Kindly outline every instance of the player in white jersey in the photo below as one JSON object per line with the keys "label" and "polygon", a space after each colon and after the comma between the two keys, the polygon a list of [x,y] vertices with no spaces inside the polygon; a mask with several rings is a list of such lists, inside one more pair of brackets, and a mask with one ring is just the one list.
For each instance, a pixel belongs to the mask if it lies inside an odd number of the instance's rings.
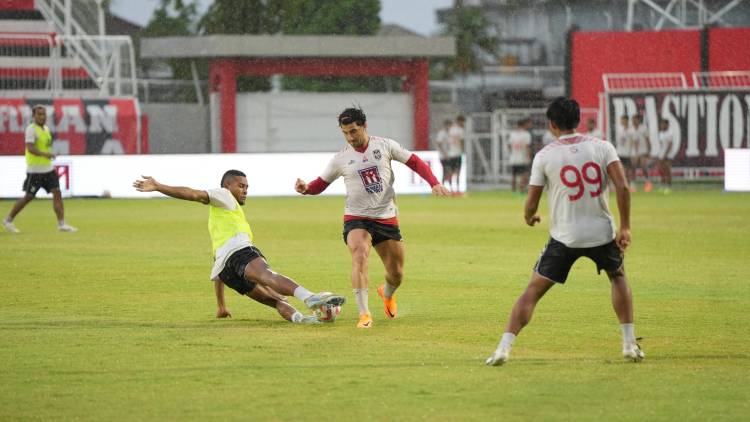
{"label": "player in white jersey", "polygon": [[317,309],[323,306],[337,306],[344,303],[344,297],[327,293],[314,294],[287,277],[272,270],[260,250],[252,243],[253,235],[242,209],[247,195],[248,184],[245,173],[235,170],[227,170],[221,178],[221,187],[207,190],[198,190],[186,187],[171,186],[157,182],[153,177],[145,176],[132,184],[139,192],[149,192],[156,191],[171,197],[184,200],[200,202],[209,206],[208,227],[214,253],[214,263],[211,274],[218,307],[216,318],[232,317],[226,306],[224,295],[224,285],[228,286],[239,293],[265,305],[275,308],[282,317],[290,322],[302,324],[311,324],[320,322],[314,315],[304,316],[288,303],[285,296],[294,296],[305,303],[310,309]]}
{"label": "player in white jersey", "polygon": [[633,163],[631,159],[633,151],[633,141],[632,137],[633,133],[629,123],[630,119],[626,114],[620,117],[620,122],[616,129],[615,137],[616,141],[616,151],[624,168],[628,183],[634,180],[634,172]]}
{"label": "player in white jersey", "polygon": [[659,160],[659,167],[661,176],[661,180],[664,185],[664,192],[667,193],[670,191],[672,179],[671,174],[672,164],[672,160],[670,157],[671,150],[674,143],[674,134],[670,128],[669,121],[665,119],[660,119],[659,148],[657,159]]}
{"label": "player in white jersey", "polygon": [[[446,182],[451,183],[451,177],[454,171],[456,164],[456,159],[451,157],[449,154],[450,146],[450,139],[449,132],[452,125],[452,121],[448,119],[443,122],[443,126],[436,136],[435,141],[435,146],[439,153],[439,158],[443,169],[442,182],[445,186]],[[460,166],[460,154],[458,160],[458,166]]]}
{"label": "player in white jersey", "polygon": [[459,193],[459,180],[462,163],[462,157],[464,150],[465,128],[465,116],[459,115],[448,131],[449,141],[447,154],[451,164],[450,174],[448,176],[450,190],[457,194]]}
{"label": "player in white jersey", "polygon": [[635,149],[633,157],[634,163],[634,171],[640,168],[644,179],[644,192],[650,192],[653,186],[649,178],[648,169],[650,163],[651,145],[647,127],[643,123],[643,119],[641,115],[637,114],[632,117],[633,144]]}
{"label": "player in white jersey", "polygon": [[[632,297],[623,266],[623,253],[630,243],[630,194],[622,166],[612,144],[598,139],[575,133],[580,117],[580,110],[576,100],[560,97],[552,102],[547,111],[550,129],[559,140],[545,147],[534,158],[524,217],[527,224],[532,227],[542,219],[536,214],[545,185],[547,186],[550,215],[550,238],[535,266],[530,282],[513,307],[505,332],[496,350],[486,361],[486,365],[499,365],[507,361],[514,339],[530,320],[536,304],[553,285],[564,283],[573,264],[580,257],[587,257],[595,262],[598,271],[605,270],[611,283],[613,306],[621,325],[623,337],[623,357],[638,362],[645,357],[636,341],[633,325]],[[608,206],[608,178],[615,186],[620,220],[620,230],[616,233],[613,219]]]}
{"label": "player in white jersey", "polygon": [[343,238],[350,252],[352,260],[351,283],[360,314],[357,328],[370,328],[373,323],[368,304],[368,290],[369,286],[368,261],[370,250],[374,247],[385,267],[385,283],[379,286],[377,291],[384,304],[384,310],[387,318],[395,318],[397,314],[397,305],[394,293],[401,284],[403,277],[404,250],[397,219],[397,210],[393,185],[394,177],[390,161],[395,160],[407,165],[431,185],[433,194],[440,196],[448,195],[449,191],[439,183],[426,163],[392,139],[367,135],[366,115],[359,108],[347,108],[338,117],[339,125],[348,145],[333,157],[320,177],[309,183],[297,178],[295,189],[298,193],[313,195],[319,194],[339,177],[343,176],[347,192],[345,208]]}
{"label": "player in white jersey", "polygon": [[524,191],[526,188],[531,160],[531,149],[532,139],[530,130],[533,126],[531,118],[523,118],[518,124],[517,128],[510,131],[508,135],[507,146],[508,162],[511,167],[511,187],[513,192],[517,191],[516,178],[519,177],[520,181],[518,188],[519,191]]}

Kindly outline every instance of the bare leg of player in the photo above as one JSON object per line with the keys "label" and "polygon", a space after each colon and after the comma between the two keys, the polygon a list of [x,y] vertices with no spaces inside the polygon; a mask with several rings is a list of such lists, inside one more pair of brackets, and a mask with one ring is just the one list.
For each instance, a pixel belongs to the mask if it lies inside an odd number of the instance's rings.
{"label": "bare leg of player", "polygon": [[289,278],[281,274],[275,272],[270,268],[265,259],[261,258],[256,258],[246,265],[244,274],[245,278],[260,285],[266,286],[282,295],[288,296],[292,296],[299,285]]}
{"label": "bare leg of player", "polygon": [[530,281],[526,289],[518,299],[511,312],[508,324],[505,331],[518,335],[521,330],[530,322],[535,307],[538,302],[555,283],[534,272]]}
{"label": "bare leg of player", "polygon": [[52,189],[53,201],[53,208],[59,222],[64,222],[64,208],[60,189]]}
{"label": "bare leg of player", "polygon": [[623,347],[623,357],[634,362],[640,362],[645,356],[638,343],[634,334],[633,313],[632,295],[623,266],[618,271],[607,272],[612,288],[612,305],[620,323],[622,333]]}
{"label": "bare leg of player", "polygon": [[378,293],[384,304],[384,311],[387,318],[391,319],[397,317],[397,304],[395,292],[401,284],[404,272],[404,260],[405,254],[403,242],[395,240],[386,240],[374,246],[383,263],[386,271],[384,284],[378,287]]}
{"label": "bare leg of player", "polygon": [[372,324],[371,314],[369,310],[369,291],[368,293],[369,284],[368,263],[372,240],[368,231],[363,229],[354,229],[349,232],[347,236],[347,245],[351,255],[352,263],[351,279],[353,291],[358,307],[360,319],[357,325],[360,328],[370,328]]}
{"label": "bare leg of player", "polygon": [[7,218],[7,221],[12,221],[17,215],[20,211],[24,209],[27,204],[31,202],[35,197],[31,195],[27,194],[18,200],[13,206]]}
{"label": "bare leg of player", "polygon": [[526,289],[518,299],[513,308],[510,315],[508,324],[499,344],[491,356],[485,360],[486,365],[494,366],[503,364],[508,360],[512,345],[516,337],[520,332],[530,321],[537,303],[555,283],[534,272]]}

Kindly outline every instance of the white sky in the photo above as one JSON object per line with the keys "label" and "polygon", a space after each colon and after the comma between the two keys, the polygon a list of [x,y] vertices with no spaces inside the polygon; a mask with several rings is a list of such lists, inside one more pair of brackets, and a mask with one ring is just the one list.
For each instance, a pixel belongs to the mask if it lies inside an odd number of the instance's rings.
{"label": "white sky", "polygon": [[[381,0],[381,10],[380,17],[382,23],[398,24],[422,35],[436,35],[438,29],[436,9],[452,6],[453,0]],[[113,0],[112,9],[113,13],[125,19],[144,26],[150,18],[154,9],[159,5],[159,0]],[[212,0],[199,0],[200,12],[204,12],[212,2]]]}

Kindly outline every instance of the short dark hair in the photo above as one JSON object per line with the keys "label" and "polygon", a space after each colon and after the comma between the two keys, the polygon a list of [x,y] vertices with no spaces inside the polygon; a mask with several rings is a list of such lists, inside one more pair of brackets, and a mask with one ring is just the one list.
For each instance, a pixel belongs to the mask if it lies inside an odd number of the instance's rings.
{"label": "short dark hair", "polygon": [[557,97],[552,101],[547,110],[546,115],[549,120],[553,122],[558,129],[563,130],[571,130],[577,128],[580,122],[580,108],[578,103],[573,99],[565,97]]}
{"label": "short dark hair", "polygon": [[363,126],[366,122],[366,116],[362,109],[353,107],[346,109],[339,114],[338,119],[339,126],[347,125],[355,122],[358,126]]}
{"label": "short dark hair", "polygon": [[518,121],[518,127],[523,126],[527,124],[532,123],[532,118],[530,117],[523,117],[522,119]]}
{"label": "short dark hair", "polygon": [[32,107],[32,115],[35,114],[38,109],[41,109],[46,111],[46,106],[42,104],[37,104]]}
{"label": "short dark hair", "polygon": [[245,173],[242,172],[238,170],[230,169],[232,170],[228,170],[222,175],[220,186],[224,187],[225,182],[231,178],[236,177],[246,177]]}
{"label": "short dark hair", "polygon": [[461,115],[459,115],[456,117],[456,121],[461,121],[465,122],[466,120],[465,116]]}

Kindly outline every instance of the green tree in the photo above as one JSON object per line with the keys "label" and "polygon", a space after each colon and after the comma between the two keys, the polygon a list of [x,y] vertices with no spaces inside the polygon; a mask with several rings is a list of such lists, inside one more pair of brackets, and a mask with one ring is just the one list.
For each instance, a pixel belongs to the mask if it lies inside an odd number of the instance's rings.
{"label": "green tree", "polygon": [[452,12],[447,17],[443,34],[453,36],[456,41],[456,56],[450,60],[438,61],[433,68],[434,76],[446,78],[452,77],[457,73],[465,74],[471,72],[481,72],[484,64],[483,55],[492,57],[496,59],[498,55],[499,38],[494,35],[492,25],[479,7],[463,6],[463,1],[457,1]]}
{"label": "green tree", "polygon": [[[139,46],[139,38],[144,37],[188,36],[195,35],[195,23],[198,17],[197,4],[195,1],[188,3],[181,0],[161,0],[160,5],[154,12],[146,27],[140,33],[134,43]],[[174,79],[192,79],[190,61],[186,59],[169,59],[168,63],[172,70]],[[144,70],[149,70],[151,63],[144,62],[140,64]]]}
{"label": "green tree", "polygon": [[[217,34],[272,34],[278,32],[280,7],[283,6],[279,0],[216,0],[209,8],[198,24],[199,32],[206,35]],[[237,82],[237,88],[239,92],[268,91],[271,87],[269,78],[262,76],[239,76]]]}
{"label": "green tree", "polygon": [[[380,0],[278,0],[283,4],[279,21],[280,31],[287,35],[375,35],[380,27]],[[337,77],[331,76],[313,77],[285,76],[283,83],[284,89],[321,92],[346,91],[385,91],[387,87],[386,77]]]}

